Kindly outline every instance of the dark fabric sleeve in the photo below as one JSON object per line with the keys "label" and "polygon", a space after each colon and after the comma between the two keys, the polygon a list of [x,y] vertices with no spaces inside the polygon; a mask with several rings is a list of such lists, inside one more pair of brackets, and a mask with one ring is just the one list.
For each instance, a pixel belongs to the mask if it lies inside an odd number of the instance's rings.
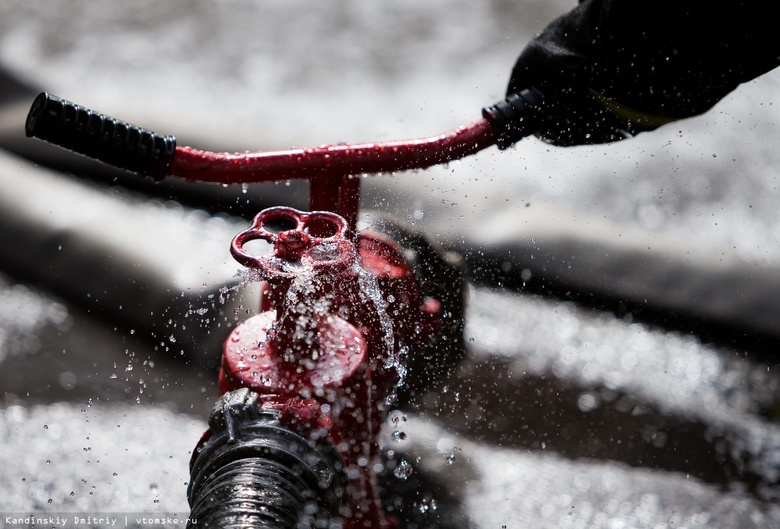
{"label": "dark fabric sleeve", "polygon": [[704,113],[737,86],[780,65],[780,42],[774,4],[770,2],[709,0],[585,0],[569,13],[556,20],[534,38],[516,64],[510,84],[510,92],[526,86],[536,86],[554,97],[587,92],[629,108],[655,115],[676,119]]}
{"label": "dark fabric sleeve", "polygon": [[654,113],[683,117],[704,112],[741,83],[748,81],[780,65],[780,39],[777,33],[777,12],[772,2],[709,0],[606,0],[592,19],[600,27],[592,61],[592,88],[629,105]]}

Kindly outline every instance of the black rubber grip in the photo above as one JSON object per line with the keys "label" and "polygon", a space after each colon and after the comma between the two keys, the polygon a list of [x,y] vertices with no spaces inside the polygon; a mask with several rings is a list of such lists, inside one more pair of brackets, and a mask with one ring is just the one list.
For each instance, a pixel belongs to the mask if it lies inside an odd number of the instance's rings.
{"label": "black rubber grip", "polygon": [[508,96],[503,100],[483,109],[482,114],[492,125],[496,134],[496,144],[501,149],[506,149],[514,143],[536,132],[539,124],[540,106],[543,100],[542,94],[535,89],[529,88]]}
{"label": "black rubber grip", "polygon": [[168,174],[175,155],[176,143],[174,136],[165,136],[131,124],[115,119],[43,92],[34,101],[27,117],[25,130],[27,137],[35,137],[64,148],[132,172],[159,179]]}

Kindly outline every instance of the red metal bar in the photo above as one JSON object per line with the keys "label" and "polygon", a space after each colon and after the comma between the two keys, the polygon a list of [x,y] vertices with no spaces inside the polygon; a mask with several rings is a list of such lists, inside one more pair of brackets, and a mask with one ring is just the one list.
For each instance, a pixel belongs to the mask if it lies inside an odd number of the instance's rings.
{"label": "red metal bar", "polygon": [[310,211],[324,211],[339,212],[339,204],[340,188],[342,184],[343,178],[339,176],[335,175],[330,178],[312,178],[310,182],[310,190],[309,205]]}
{"label": "red metal bar", "polygon": [[310,211],[329,211],[337,213],[348,221],[348,238],[355,237],[359,205],[360,187],[360,178],[347,176],[339,177],[335,176],[328,178],[312,178],[310,182],[310,196],[309,207]]}
{"label": "red metal bar", "polygon": [[358,215],[360,194],[360,181],[359,177],[351,177],[347,176],[342,178],[340,189],[339,204],[338,214],[346,219],[348,226],[348,237],[353,240],[357,232],[356,228]]}
{"label": "red metal bar", "polygon": [[218,153],[197,150],[189,147],[177,147],[174,161],[168,174],[194,181],[230,184],[267,182],[294,179],[344,177],[350,175],[420,169],[459,159],[477,152],[495,143],[495,134],[489,122],[483,118],[438,136],[410,140],[357,144],[324,145],[319,147],[270,152]]}

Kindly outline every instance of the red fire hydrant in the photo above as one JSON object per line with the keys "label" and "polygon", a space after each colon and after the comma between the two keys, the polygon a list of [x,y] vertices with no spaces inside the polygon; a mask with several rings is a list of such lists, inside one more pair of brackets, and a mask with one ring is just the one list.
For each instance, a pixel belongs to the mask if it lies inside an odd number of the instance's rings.
{"label": "red fire hydrant", "polygon": [[[400,357],[406,346],[431,333],[438,318],[439,303],[422,299],[411,271],[393,242],[374,234],[360,234],[350,241],[347,222],[337,214],[326,212],[306,213],[280,206],[260,212],[249,229],[236,236],[231,247],[233,256],[267,284],[261,313],[238,325],[225,342],[219,378],[220,394],[245,388],[258,395],[261,410],[275,412],[280,424],[313,443],[326,437],[340,453],[347,480],[339,512],[345,528],[393,527],[396,521],[383,513],[375,478],[381,467],[378,434],[396,385],[403,382],[404,369]],[[244,249],[247,242],[260,238],[274,245],[271,256],[252,256]],[[208,432],[199,446],[201,451],[209,438]]]}

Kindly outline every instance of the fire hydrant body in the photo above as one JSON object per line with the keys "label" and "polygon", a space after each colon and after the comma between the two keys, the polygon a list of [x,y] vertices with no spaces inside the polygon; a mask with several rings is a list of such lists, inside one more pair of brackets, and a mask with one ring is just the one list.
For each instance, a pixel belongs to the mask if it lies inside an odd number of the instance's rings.
{"label": "fire hydrant body", "polygon": [[[361,234],[350,240],[346,220],[329,212],[304,213],[290,208],[272,208],[259,213],[249,229],[236,236],[231,247],[234,257],[268,285],[261,312],[235,328],[224,345],[219,381],[220,394],[245,388],[257,394],[263,409],[277,411],[280,423],[313,442],[326,437],[340,453],[348,481],[339,511],[345,528],[392,527],[396,521],[383,513],[377,487],[377,469],[381,469],[378,434],[396,385],[403,382],[403,367],[399,359],[406,346],[425,338],[433,329],[439,306],[430,300],[423,300],[411,271],[397,246],[377,234]],[[255,238],[273,243],[272,256],[249,256],[243,246]],[[289,229],[272,230],[280,222]]]}

